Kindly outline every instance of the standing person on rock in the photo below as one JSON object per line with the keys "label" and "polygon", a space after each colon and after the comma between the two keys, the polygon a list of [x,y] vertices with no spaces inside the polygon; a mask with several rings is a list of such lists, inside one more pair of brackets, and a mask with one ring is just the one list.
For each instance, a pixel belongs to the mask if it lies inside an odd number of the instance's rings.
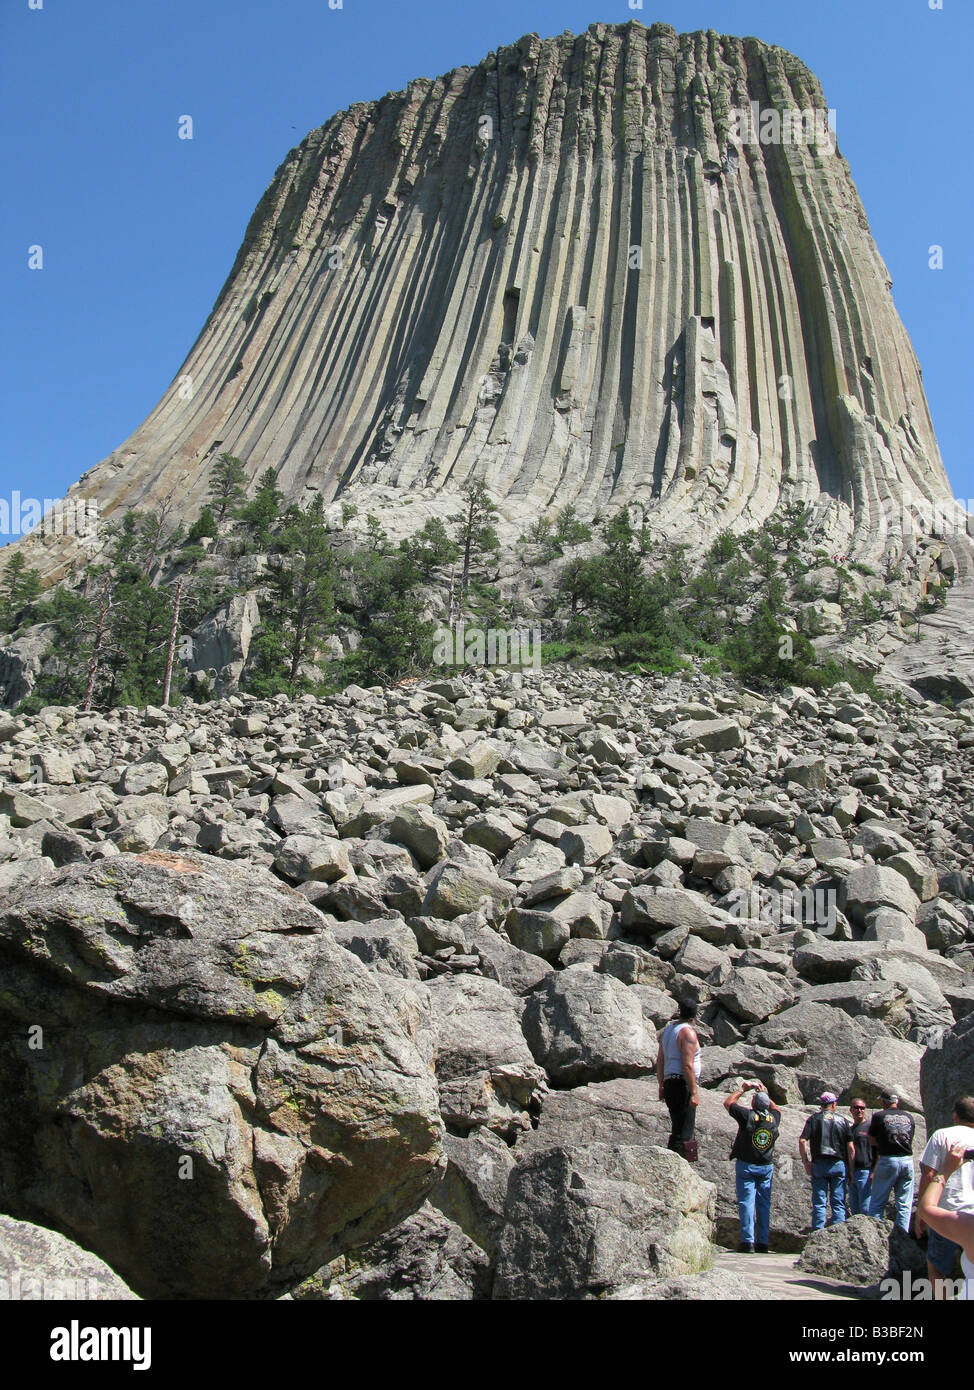
{"label": "standing person on rock", "polygon": [[847,1218],[847,1183],[853,1179],[855,1149],[851,1126],[846,1118],[836,1114],[837,1095],[827,1091],[820,1096],[820,1112],[808,1118],[799,1139],[799,1152],[806,1172],[812,1182],[812,1232],[826,1226],[827,1207],[831,1206],[832,1224],[844,1223]]}
{"label": "standing person on rock", "polygon": [[966,1285],[960,1295],[960,1300],[974,1302],[974,1216],[966,1212],[945,1209],[940,1205],[947,1184],[964,1169],[974,1169],[974,1152],[962,1141],[948,1145],[943,1164],[943,1172],[933,1176],[924,1188],[918,1207],[918,1217],[926,1227],[960,1247],[961,1253],[961,1266]]}
{"label": "standing person on rock", "polygon": [[901,1110],[898,1092],[891,1090],[882,1095],[884,1109],[875,1113],[870,1123],[869,1136],[875,1159],[872,1177],[869,1216],[883,1220],[891,1195],[895,1202],[895,1224],[905,1232],[909,1232],[915,1179],[913,1148],[915,1125],[913,1117]]}
{"label": "standing person on rock", "polygon": [[680,1004],[678,1018],[671,1021],[661,1032],[657,1064],[660,1100],[664,1100],[670,1113],[671,1129],[667,1147],[692,1162],[697,1162],[697,1142],[694,1138],[696,1111],[699,1101],[699,1080],[701,1065],[701,1052],[699,1040],[693,1024],[697,1014],[697,1005],[689,1002]]}
{"label": "standing person on rock", "polygon": [[[736,1160],[736,1190],[740,1229],[740,1252],[767,1253],[769,1248],[772,1187],[774,1170],[773,1151],[777,1140],[781,1113],[780,1109],[763,1090],[759,1082],[750,1081],[724,1100],[724,1107],[737,1123],[739,1129],[729,1156]],[[738,1103],[741,1096],[749,1090],[755,1091],[750,1108]]]}
{"label": "standing person on rock", "polygon": [[939,1197],[939,1211],[967,1214],[974,1222],[974,1162],[966,1162],[947,1173],[948,1155],[951,1148],[960,1145],[967,1152],[974,1152],[974,1096],[961,1096],[954,1102],[953,1125],[937,1130],[931,1135],[920,1159],[920,1181],[918,1206],[915,1223],[915,1232],[918,1239],[927,1230],[927,1266],[934,1299],[940,1301],[946,1298],[946,1280],[952,1278],[961,1246],[959,1234],[945,1235],[923,1218],[924,1196],[930,1184],[940,1177],[947,1177]]}
{"label": "standing person on rock", "polygon": [[853,1098],[850,1106],[852,1133],[854,1148],[854,1159],[849,1192],[849,1215],[868,1214],[871,1173],[873,1163],[871,1146],[869,1142],[869,1130],[870,1122],[866,1117],[866,1102],[860,1098]]}

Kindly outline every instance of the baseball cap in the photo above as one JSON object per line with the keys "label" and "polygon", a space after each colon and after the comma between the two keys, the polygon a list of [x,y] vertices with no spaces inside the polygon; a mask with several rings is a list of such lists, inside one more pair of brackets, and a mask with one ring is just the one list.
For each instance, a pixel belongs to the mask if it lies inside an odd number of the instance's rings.
{"label": "baseball cap", "polygon": [[752,1105],[755,1110],[762,1111],[768,1111],[770,1107],[770,1100],[768,1094],[761,1092],[756,1092],[752,1101]]}
{"label": "baseball cap", "polygon": [[825,1091],[820,1095],[819,1099],[820,1105],[829,1105],[837,1103],[837,1095],[829,1091]]}

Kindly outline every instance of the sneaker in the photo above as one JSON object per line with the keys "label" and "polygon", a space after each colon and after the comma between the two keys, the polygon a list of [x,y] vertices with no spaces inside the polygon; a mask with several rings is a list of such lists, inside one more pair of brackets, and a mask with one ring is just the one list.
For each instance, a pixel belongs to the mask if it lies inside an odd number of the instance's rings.
{"label": "sneaker", "polygon": [[739,1253],[754,1253],[754,1245],[751,1243],[742,1242],[739,1246]]}
{"label": "sneaker", "polygon": [[756,1244],[754,1248],[755,1252],[765,1254],[769,1253],[769,1248],[767,1244]]}

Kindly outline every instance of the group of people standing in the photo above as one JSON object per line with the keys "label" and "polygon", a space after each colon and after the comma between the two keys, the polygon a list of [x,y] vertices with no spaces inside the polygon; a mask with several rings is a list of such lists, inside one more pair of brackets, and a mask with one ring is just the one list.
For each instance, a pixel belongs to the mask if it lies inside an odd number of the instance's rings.
{"label": "group of people standing", "polygon": [[[811,1183],[811,1230],[823,1229],[830,1211],[832,1225],[859,1214],[883,1219],[892,1200],[896,1225],[909,1232],[916,1184],[913,1153],[916,1126],[913,1117],[901,1107],[899,1093],[891,1090],[881,1096],[882,1108],[868,1117],[865,1100],[852,1099],[849,1117],[837,1113],[837,1094],[823,1091],[817,1112],[807,1118],[799,1139],[799,1156]],[[955,1103],[953,1124],[932,1134],[920,1159],[920,1188],[914,1230],[918,1239],[926,1232],[928,1271],[936,1298],[943,1298],[959,1254],[968,1298],[974,1301],[974,1096],[960,1096]],[[724,1100],[724,1107],[739,1126],[729,1157],[734,1158],[741,1252],[768,1252],[775,1157],[782,1112],[757,1081],[748,1081]],[[694,1163],[698,1156],[695,1126],[702,1052],[694,1024],[697,1006],[687,1003],[661,1034],[657,1068],[660,1099],[666,1102],[672,1123],[668,1147]],[[741,1098],[751,1091],[750,1105],[741,1105]]]}

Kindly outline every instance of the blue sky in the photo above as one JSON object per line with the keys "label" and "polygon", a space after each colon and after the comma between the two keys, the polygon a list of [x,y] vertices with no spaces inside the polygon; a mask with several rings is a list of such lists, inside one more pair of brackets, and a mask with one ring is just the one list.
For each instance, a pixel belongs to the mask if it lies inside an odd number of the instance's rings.
{"label": "blue sky", "polygon": [[[968,158],[974,111],[972,0],[945,0],[938,11],[926,0],[646,0],[636,10],[626,1],[492,0],[488,5],[398,0],[343,0],[339,10],[324,0],[38,0],[4,0],[0,9],[0,189],[0,291],[3,308],[0,342],[0,494],[55,498],[142,422],[177,372],[229,271],[251,212],[288,149],[339,109],[479,58],[526,33],[581,32],[590,22],[665,21],[682,31],[703,28],[759,37],[794,51],[816,72],[837,115],[837,134],[893,280],[893,296],[918,354],[941,448],[956,496],[974,497],[970,418],[974,379],[966,336],[974,315],[971,224],[974,199]],[[28,246],[43,246],[43,270],[28,270]],[[944,247],[944,270],[928,268],[928,247]],[[178,139],[179,117],[193,116],[193,140]]]}

